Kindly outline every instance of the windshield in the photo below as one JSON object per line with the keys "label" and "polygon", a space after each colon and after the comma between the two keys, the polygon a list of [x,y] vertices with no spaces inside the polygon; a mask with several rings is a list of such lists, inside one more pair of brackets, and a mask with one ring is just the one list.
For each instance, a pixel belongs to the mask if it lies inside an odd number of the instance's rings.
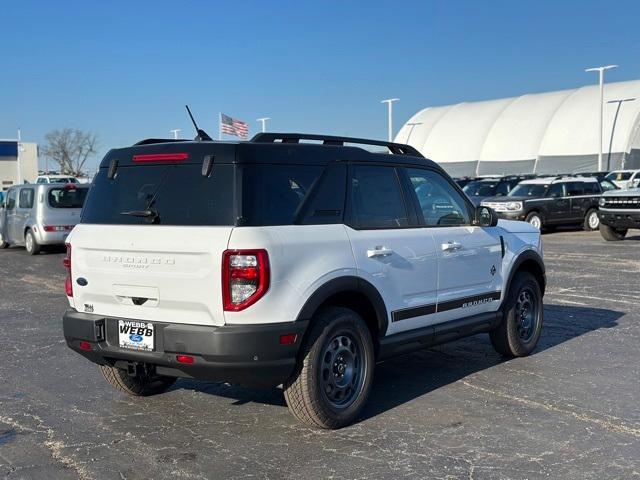
{"label": "windshield", "polygon": [[498,183],[499,182],[477,181],[473,181],[464,186],[463,190],[467,195],[472,196],[493,196],[495,193],[495,189]]}
{"label": "windshield", "polygon": [[49,190],[48,197],[48,202],[51,208],[82,208],[88,192],[89,188],[73,188],[62,187],[58,188],[53,188]]}
{"label": "windshield", "polygon": [[543,197],[549,185],[548,184],[530,183],[520,183],[509,192],[508,196],[515,197]]}
{"label": "windshield", "polygon": [[609,172],[611,173],[607,174],[605,178],[612,181],[622,181],[629,180],[631,177],[633,172]]}

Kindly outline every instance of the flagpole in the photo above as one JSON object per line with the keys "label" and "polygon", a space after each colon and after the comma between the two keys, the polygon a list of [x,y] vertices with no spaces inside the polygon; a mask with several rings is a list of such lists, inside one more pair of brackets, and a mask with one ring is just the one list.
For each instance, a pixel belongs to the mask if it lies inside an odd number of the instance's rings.
{"label": "flagpole", "polygon": [[222,139],[222,124],[221,117],[222,113],[220,111],[219,113],[219,141],[223,140]]}

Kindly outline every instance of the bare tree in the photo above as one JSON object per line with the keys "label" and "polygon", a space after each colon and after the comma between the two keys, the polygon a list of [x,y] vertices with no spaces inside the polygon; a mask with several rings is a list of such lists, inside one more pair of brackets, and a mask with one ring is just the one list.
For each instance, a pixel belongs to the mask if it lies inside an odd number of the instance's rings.
{"label": "bare tree", "polygon": [[60,172],[67,175],[80,176],[83,174],[83,168],[88,158],[96,153],[98,141],[96,134],[74,129],[67,128],[60,130],[53,130],[45,135],[46,144],[41,152],[55,162],[60,166]]}

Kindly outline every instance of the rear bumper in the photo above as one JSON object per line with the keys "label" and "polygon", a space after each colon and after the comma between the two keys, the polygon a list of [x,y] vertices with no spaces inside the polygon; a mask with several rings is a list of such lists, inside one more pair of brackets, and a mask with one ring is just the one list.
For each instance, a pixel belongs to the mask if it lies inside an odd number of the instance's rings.
{"label": "rear bumper", "polygon": [[600,221],[605,225],[615,228],[624,229],[640,229],[640,211],[620,212],[610,212],[601,210],[599,212]]}
{"label": "rear bumper", "polygon": [[37,226],[32,229],[35,231],[36,237],[37,242],[41,245],[63,245],[70,232],[71,231],[49,232],[45,232],[41,226]]}
{"label": "rear bumper", "polygon": [[[230,325],[216,327],[154,322],[155,336],[155,352],[143,352],[119,348],[117,320],[128,320],[83,313],[71,309],[66,311],[63,318],[64,337],[69,347],[94,363],[125,368],[128,363],[143,363],[155,366],[157,373],[161,375],[227,382],[253,386],[274,387],[286,381],[294,371],[297,354],[308,322],[297,321],[278,324]],[[292,333],[298,334],[295,343],[288,345],[280,345],[280,336]],[[195,357],[192,364],[177,363],[176,354],[183,354]],[[91,350],[80,349],[80,342],[89,342]]]}

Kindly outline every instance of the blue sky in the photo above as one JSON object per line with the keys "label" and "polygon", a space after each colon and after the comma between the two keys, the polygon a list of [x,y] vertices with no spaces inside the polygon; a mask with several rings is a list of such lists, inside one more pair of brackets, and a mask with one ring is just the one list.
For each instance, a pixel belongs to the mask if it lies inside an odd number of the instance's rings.
{"label": "blue sky", "polygon": [[395,130],[416,111],[427,106],[486,99],[574,87],[596,81],[596,75],[584,73],[584,67],[613,63],[621,65],[606,78],[615,81],[640,78],[640,1],[348,1],[142,2],[36,2],[24,0],[3,3],[0,42],[0,138],[15,138],[19,126],[25,141],[42,142],[46,131],[69,126],[98,133],[101,151],[91,162],[94,166],[109,148],[127,145],[143,138],[169,136],[169,129],[181,128],[183,136],[194,136],[183,105],[189,103],[203,129],[216,134],[219,111],[249,121],[252,134],[258,130],[257,117],[270,116],[269,130],[340,134],[377,138],[386,138],[386,107],[378,102],[383,98],[400,97],[394,112]]}

